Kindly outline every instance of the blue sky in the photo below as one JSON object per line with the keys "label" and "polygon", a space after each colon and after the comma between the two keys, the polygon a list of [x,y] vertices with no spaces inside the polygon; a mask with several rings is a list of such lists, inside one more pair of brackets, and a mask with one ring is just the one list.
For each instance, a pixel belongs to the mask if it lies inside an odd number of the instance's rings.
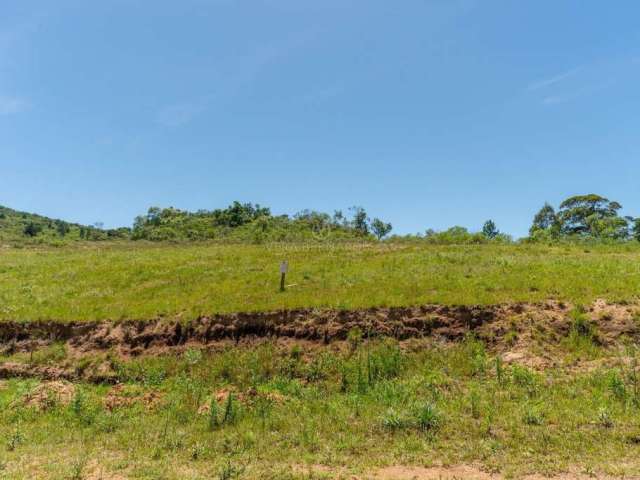
{"label": "blue sky", "polygon": [[392,221],[397,233],[410,233],[459,224],[476,230],[491,217],[503,231],[524,236],[535,211],[546,201],[556,204],[568,195],[594,192],[622,202],[625,214],[640,215],[640,2],[632,1],[359,0],[185,0],[23,1],[0,4],[0,204],[84,223],[103,222],[107,226],[128,225],[151,205],[214,209],[237,199],[269,205],[275,213],[293,213],[306,207],[330,212],[362,204],[371,214]]}

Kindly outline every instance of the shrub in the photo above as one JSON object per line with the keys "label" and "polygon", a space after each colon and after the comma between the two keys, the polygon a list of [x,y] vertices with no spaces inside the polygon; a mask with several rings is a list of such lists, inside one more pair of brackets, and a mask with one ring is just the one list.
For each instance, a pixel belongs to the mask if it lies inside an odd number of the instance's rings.
{"label": "shrub", "polygon": [[25,236],[34,237],[38,235],[38,234],[42,232],[42,226],[33,222],[29,222],[24,228],[23,232]]}

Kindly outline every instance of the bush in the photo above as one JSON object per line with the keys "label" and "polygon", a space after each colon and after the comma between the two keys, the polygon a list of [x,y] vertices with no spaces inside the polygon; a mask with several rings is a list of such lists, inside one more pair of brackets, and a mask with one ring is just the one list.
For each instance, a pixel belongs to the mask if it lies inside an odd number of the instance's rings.
{"label": "bush", "polygon": [[23,232],[26,236],[33,237],[37,236],[38,234],[42,232],[42,226],[33,222],[29,222],[25,227],[23,231]]}

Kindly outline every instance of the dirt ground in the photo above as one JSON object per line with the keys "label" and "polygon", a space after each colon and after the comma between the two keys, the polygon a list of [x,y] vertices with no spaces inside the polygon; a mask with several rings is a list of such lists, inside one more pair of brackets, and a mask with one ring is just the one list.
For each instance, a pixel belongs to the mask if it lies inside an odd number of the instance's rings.
{"label": "dirt ground", "polygon": [[[363,338],[388,337],[396,338],[405,349],[420,349],[433,342],[443,343],[460,340],[471,333],[483,341],[492,352],[499,354],[506,363],[520,363],[535,369],[543,369],[556,366],[552,347],[568,334],[574,321],[575,307],[561,302],[550,301],[537,304],[513,304],[482,306],[453,306],[431,305],[402,308],[379,308],[350,311],[324,310],[304,310],[258,313],[241,313],[200,318],[190,322],[159,320],[107,322],[5,322],[0,325],[0,352],[7,355],[19,352],[32,352],[55,343],[64,343],[70,359],[59,365],[42,365],[11,362],[0,363],[0,378],[33,377],[48,380],[80,380],[109,383],[113,373],[105,362],[80,371],[72,366],[74,359],[111,351],[124,358],[142,355],[155,355],[182,351],[191,347],[215,349],[231,346],[245,346],[268,340],[289,349],[292,344],[302,344],[304,350],[318,348],[346,348],[349,342],[349,332],[358,331]],[[585,309],[583,315],[592,327],[598,343],[606,347],[619,345],[625,341],[640,339],[640,304],[613,304],[600,300]]]}

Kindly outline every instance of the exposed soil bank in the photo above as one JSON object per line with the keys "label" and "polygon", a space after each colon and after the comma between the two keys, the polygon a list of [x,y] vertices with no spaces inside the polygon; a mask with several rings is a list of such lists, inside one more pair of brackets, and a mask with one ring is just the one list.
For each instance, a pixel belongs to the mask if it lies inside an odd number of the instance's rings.
{"label": "exposed soil bank", "polygon": [[[378,308],[350,311],[307,309],[276,312],[227,314],[201,318],[188,322],[163,320],[133,321],[69,322],[45,321],[0,323],[0,351],[7,353],[14,351],[27,351],[56,342],[65,342],[76,351],[85,352],[100,350],[117,349],[121,354],[136,355],[152,349],[182,346],[188,344],[207,345],[222,341],[236,341],[259,338],[285,338],[327,343],[346,339],[349,332],[358,327],[365,337],[385,336],[403,340],[414,338],[431,338],[439,340],[456,341],[473,332],[490,346],[500,344],[509,333],[509,344],[529,327],[535,326],[537,331],[547,333],[552,340],[554,335],[566,335],[572,324],[572,306],[552,301],[539,304],[514,304],[479,306],[454,306],[432,305],[402,308]],[[624,336],[634,339],[640,337],[640,305],[609,304],[597,300],[584,314],[596,327],[599,342],[606,344]]]}

